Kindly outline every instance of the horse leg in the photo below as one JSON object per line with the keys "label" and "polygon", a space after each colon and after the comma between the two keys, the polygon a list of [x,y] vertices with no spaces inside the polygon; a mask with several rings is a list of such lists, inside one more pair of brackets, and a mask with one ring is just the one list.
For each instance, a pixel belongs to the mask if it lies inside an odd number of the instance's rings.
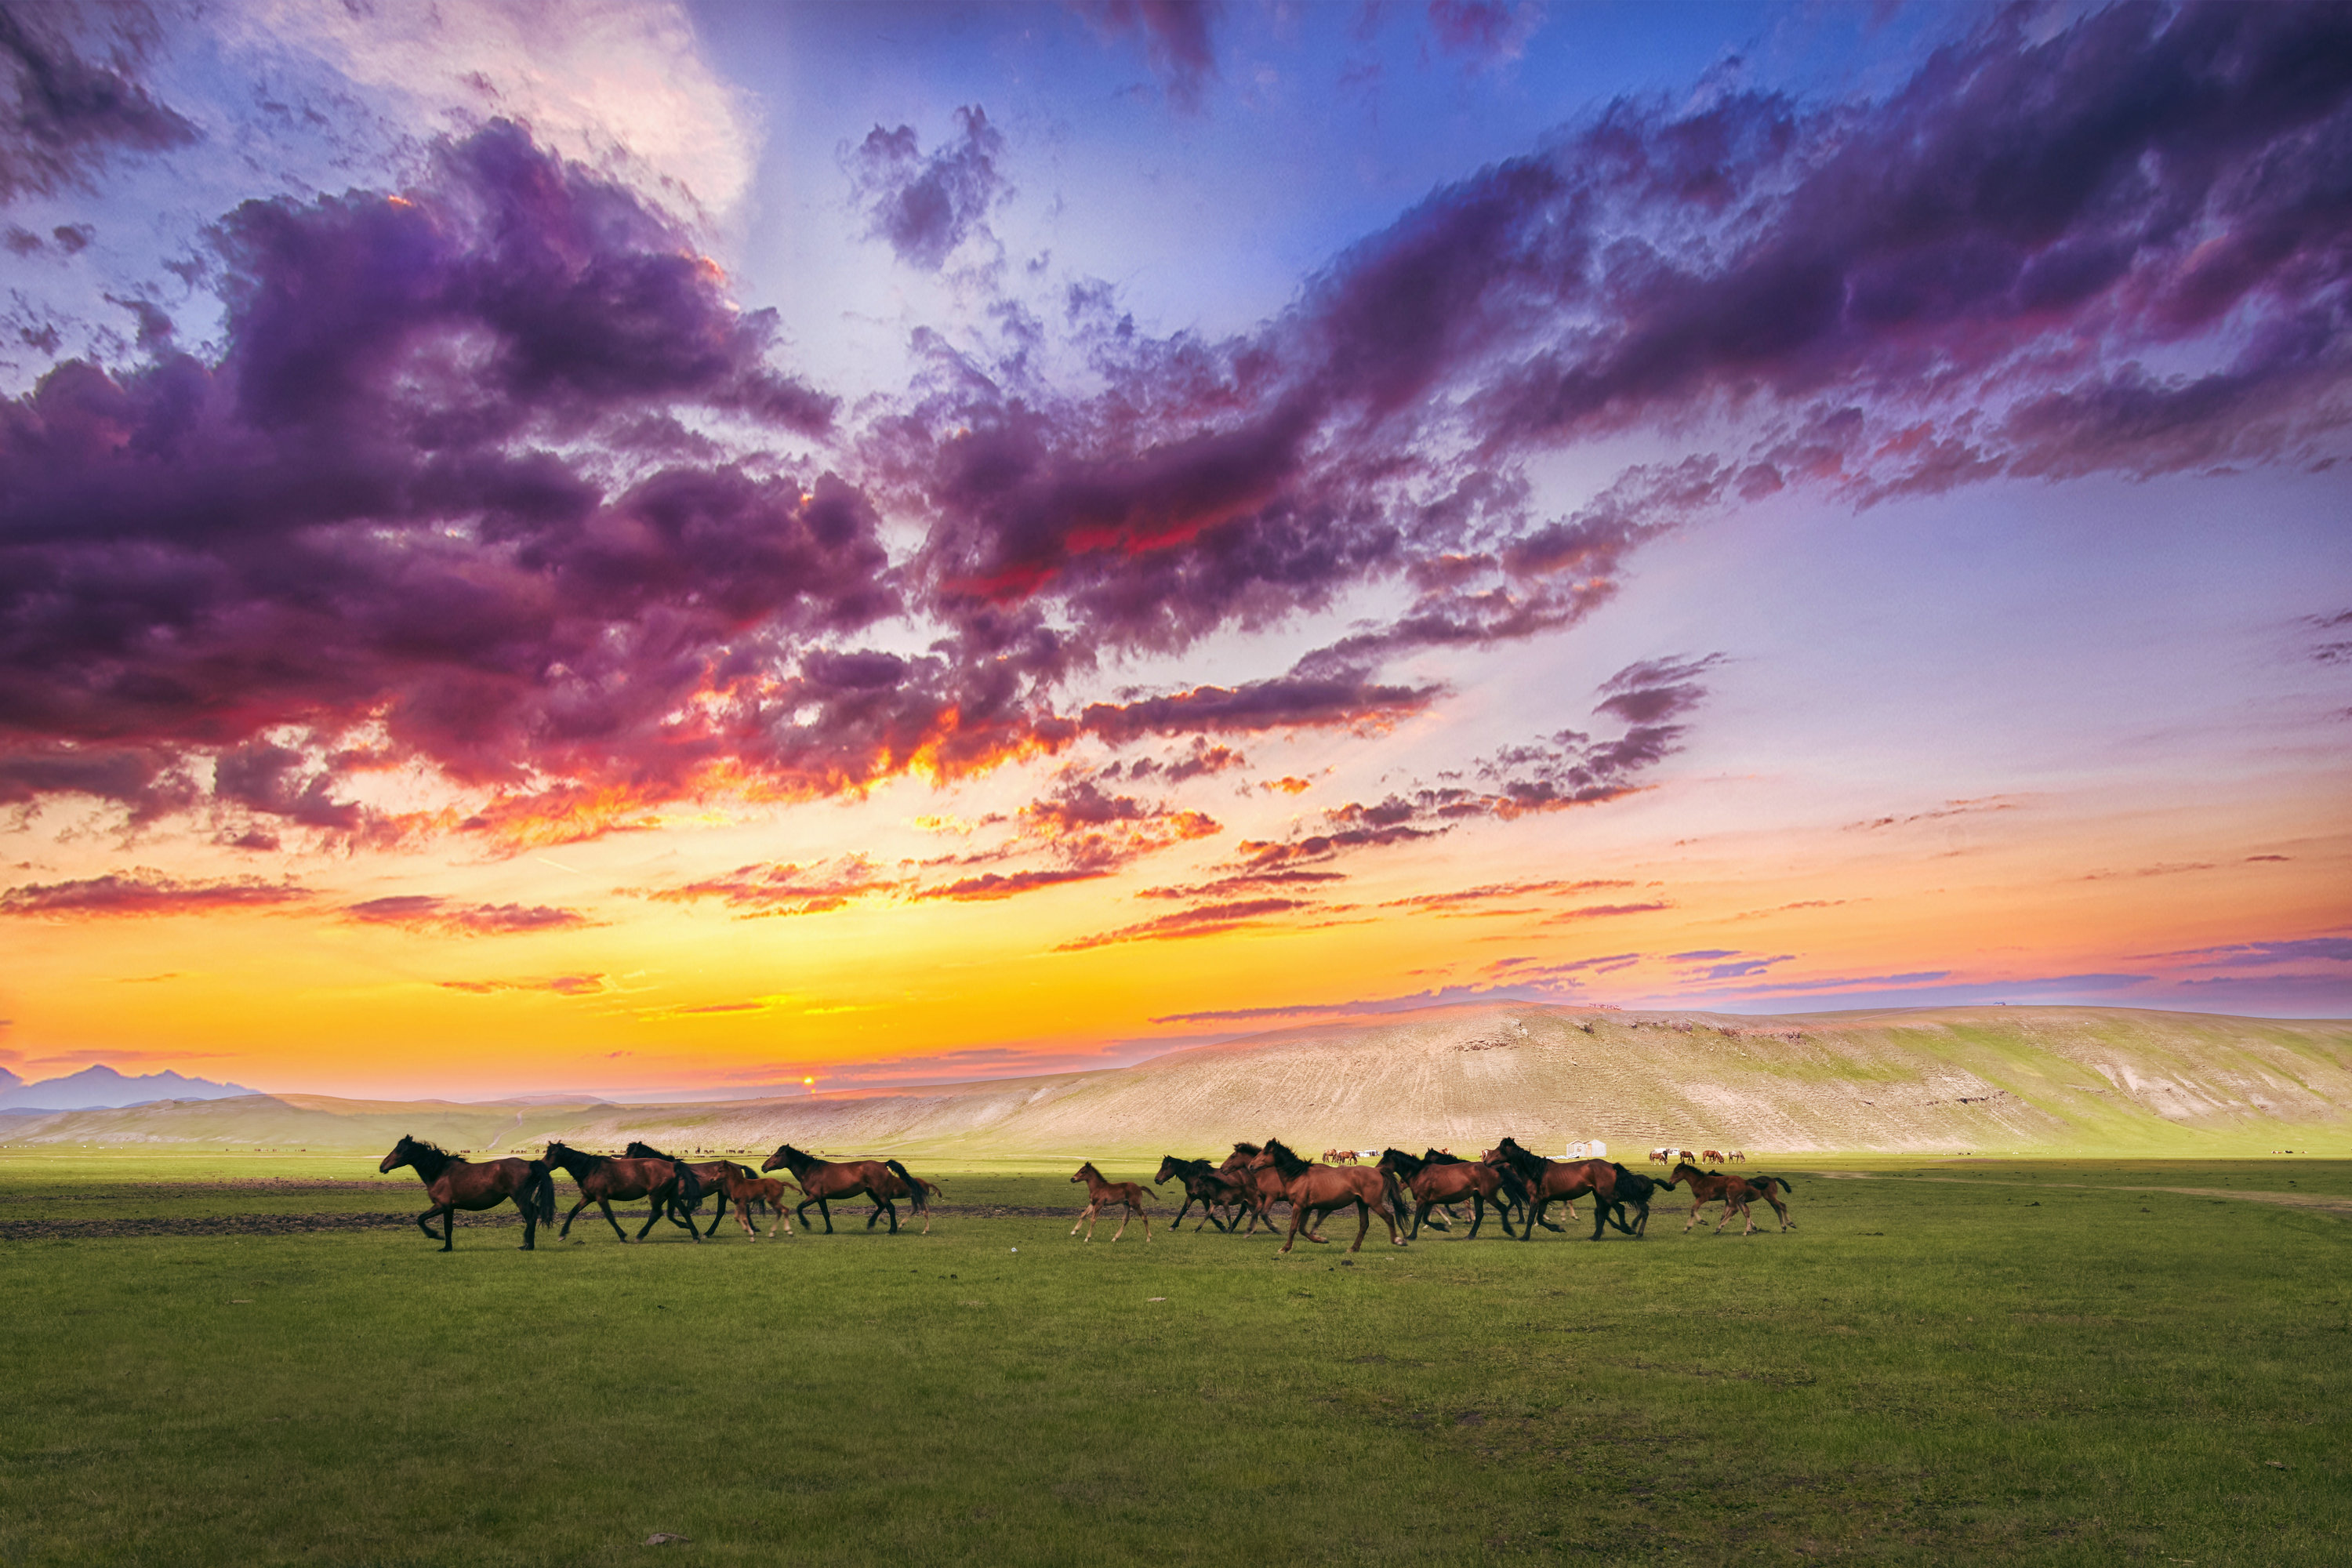
{"label": "horse leg", "polygon": [[520,1248],[523,1250],[535,1250],[536,1214],[523,1192],[512,1194],[513,1200],[522,1214],[526,1226],[525,1238]]}
{"label": "horse leg", "polygon": [[1070,1234],[1073,1237],[1078,1236],[1081,1229],[1085,1227],[1088,1219],[1092,1216],[1095,1205],[1090,1202],[1079,1214]]}
{"label": "horse leg", "polygon": [[1131,1205],[1123,1205],[1122,1217],[1113,1237],[1114,1244],[1123,1237],[1124,1228],[1135,1211]]}
{"label": "horse leg", "polygon": [[437,1206],[425,1211],[416,1216],[416,1222],[421,1230],[431,1239],[438,1241],[443,1239],[442,1236],[433,1228],[429,1222],[434,1216],[441,1212]]}
{"label": "horse leg", "polygon": [[705,1236],[714,1236],[727,1215],[730,1200],[724,1190],[718,1192],[716,1198],[716,1212]]}
{"label": "horse leg", "polygon": [[598,1198],[597,1202],[604,1215],[615,1231],[616,1236],[625,1243],[629,1239],[625,1230],[620,1226],[612,1208],[609,1198]]}
{"label": "horse leg", "polygon": [[1484,1218],[1485,1205],[1482,1195],[1473,1193],[1471,1200],[1473,1205],[1474,1214],[1473,1223],[1466,1239],[1475,1239]]}
{"label": "horse leg", "polygon": [[1416,1241],[1432,1205],[1423,1202],[1416,1202],[1412,1217],[1411,1231],[1411,1237]]}
{"label": "horse leg", "polygon": [[438,1210],[442,1222],[441,1239],[443,1243],[441,1250],[447,1252],[454,1250],[454,1205],[442,1205]]}

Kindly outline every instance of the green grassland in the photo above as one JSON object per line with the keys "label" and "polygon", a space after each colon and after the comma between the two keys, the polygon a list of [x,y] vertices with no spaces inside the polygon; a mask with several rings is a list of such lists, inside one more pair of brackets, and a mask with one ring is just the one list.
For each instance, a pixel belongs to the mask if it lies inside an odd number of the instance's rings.
{"label": "green grassland", "polygon": [[[962,1207],[1077,1207],[1066,1163],[924,1165],[952,1205],[927,1237],[865,1231],[862,1204],[835,1210],[840,1235],[694,1243],[667,1225],[646,1245],[619,1246],[592,1210],[565,1243],[522,1255],[513,1226],[463,1226],[448,1256],[414,1231],[1,1239],[0,1563],[1984,1563],[2263,1564],[2337,1562],[2352,1515],[2352,1163],[2326,1161],[1916,1161],[1805,1156],[1792,1163],[1794,1233],[1684,1237],[1678,1199],[1643,1242],[1425,1235],[1412,1248],[1314,1247],[1201,1233],[1075,1243],[1066,1218],[978,1217]],[[12,1219],[416,1211],[421,1189],[350,1154],[0,1152],[0,1210]]]}

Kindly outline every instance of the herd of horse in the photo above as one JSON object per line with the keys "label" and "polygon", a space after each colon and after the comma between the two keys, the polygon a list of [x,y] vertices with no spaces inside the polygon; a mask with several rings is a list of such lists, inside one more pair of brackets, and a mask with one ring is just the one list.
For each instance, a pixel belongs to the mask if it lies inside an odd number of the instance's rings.
{"label": "herd of horse", "polygon": [[[1152,1184],[1179,1181],[1185,1197],[1170,1226],[1179,1229],[1194,1202],[1202,1205],[1203,1225],[1241,1236],[1276,1228],[1276,1207],[1288,1208],[1285,1254],[1301,1235],[1323,1244],[1318,1221],[1353,1209],[1360,1227],[1349,1252],[1360,1251],[1374,1215],[1383,1220],[1393,1246],[1416,1239],[1424,1225],[1445,1230],[1465,1203],[1473,1214],[1467,1237],[1475,1240],[1490,1207],[1507,1237],[1531,1240],[1538,1226],[1564,1233],[1545,1213],[1556,1204],[1577,1224],[1576,1199],[1591,1198],[1596,1243],[1611,1225],[1630,1237],[1643,1237],[1657,1192],[1685,1187],[1692,1197],[1686,1235],[1711,1203],[1723,1205],[1715,1235],[1738,1215],[1754,1234],[1753,1202],[1768,1204],[1786,1230],[1795,1227],[1783,1197],[1793,1190],[1784,1177],[1706,1171],[1684,1158],[1663,1179],[1601,1159],[1550,1160],[1506,1137],[1474,1162],[1434,1148],[1418,1156],[1389,1147],[1371,1167],[1306,1160],[1279,1141],[1235,1143],[1222,1162],[1165,1155]],[[404,1135],[379,1164],[381,1173],[409,1166],[425,1184],[432,1205],[415,1220],[426,1237],[453,1250],[455,1211],[480,1212],[514,1202],[525,1219],[524,1250],[534,1249],[538,1226],[555,1223],[555,1171],[570,1175],[579,1194],[557,1234],[560,1240],[583,1211],[595,1204],[624,1243],[631,1238],[611,1209],[614,1201],[650,1200],[639,1241],[666,1215],[699,1242],[716,1233],[731,1205],[748,1237],[759,1235],[752,1215],[764,1208],[772,1217],[771,1238],[816,1206],[827,1235],[834,1233],[830,1204],[863,1196],[874,1203],[866,1228],[885,1219],[897,1235],[900,1201],[929,1228],[930,1202],[940,1191],[894,1159],[824,1161],[785,1143],[764,1161],[760,1173],[732,1161],[690,1162],[634,1142],[620,1157],[589,1153],[552,1142],[539,1160],[512,1157],[477,1163]],[[1088,1199],[1070,1234],[1093,1240],[1094,1224],[1108,1207],[1123,1208],[1114,1243],[1138,1216],[1150,1240],[1150,1188],[1107,1180],[1089,1160],[1070,1179],[1087,1185]],[[718,1200],[708,1230],[699,1229],[696,1212],[709,1197]],[[790,1181],[763,1174],[788,1169]]]}

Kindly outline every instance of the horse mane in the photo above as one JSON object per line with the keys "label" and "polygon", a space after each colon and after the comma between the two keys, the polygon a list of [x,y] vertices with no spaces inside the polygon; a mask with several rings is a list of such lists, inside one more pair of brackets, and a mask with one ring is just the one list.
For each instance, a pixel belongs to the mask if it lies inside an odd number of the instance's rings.
{"label": "horse mane", "polygon": [[674,1161],[675,1157],[640,1141],[633,1141],[626,1148],[624,1158],[646,1158],[668,1161]]}
{"label": "horse mane", "polygon": [[1277,1139],[1269,1139],[1260,1152],[1271,1157],[1274,1166],[1286,1180],[1307,1170],[1311,1163],[1298,1155]]}
{"label": "horse mane", "polygon": [[400,1142],[410,1146],[413,1153],[426,1153],[446,1162],[457,1157],[432,1142],[416,1139],[413,1135],[404,1134]]}
{"label": "horse mane", "polygon": [[1235,1153],[1255,1156],[1263,1152],[1262,1145],[1242,1142],[1237,1142],[1232,1146]]}
{"label": "horse mane", "polygon": [[1431,1147],[1420,1157],[1422,1164],[1455,1164],[1470,1163],[1463,1158]]}
{"label": "horse mane", "polygon": [[1384,1150],[1379,1163],[1382,1165],[1388,1165],[1393,1161],[1397,1165],[1402,1167],[1399,1173],[1408,1177],[1418,1173],[1421,1168],[1432,1163],[1428,1160],[1416,1157],[1402,1150],[1391,1147]]}

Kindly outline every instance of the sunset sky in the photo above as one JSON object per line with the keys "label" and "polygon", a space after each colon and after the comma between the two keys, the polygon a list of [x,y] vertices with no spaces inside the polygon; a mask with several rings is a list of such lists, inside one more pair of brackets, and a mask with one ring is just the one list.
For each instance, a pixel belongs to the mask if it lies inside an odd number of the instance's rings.
{"label": "sunset sky", "polygon": [[451,1098],[866,1084],[1075,1069],[1332,1016],[1495,997],[1765,1013],[2004,1000],[2329,1017],[2352,1003],[2352,8],[2337,5],[1367,4],[241,4],[21,9],[0,28],[0,1068],[37,1079],[100,1061],[294,1091]]}

